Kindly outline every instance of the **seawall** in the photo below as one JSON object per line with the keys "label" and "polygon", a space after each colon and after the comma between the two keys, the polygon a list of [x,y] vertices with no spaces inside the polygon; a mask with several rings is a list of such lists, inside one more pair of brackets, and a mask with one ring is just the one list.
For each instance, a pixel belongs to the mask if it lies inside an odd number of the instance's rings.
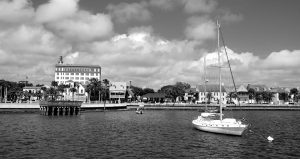
{"label": "seawall", "polygon": [[[39,111],[40,107],[39,103],[0,103],[0,110],[1,112],[8,111],[16,111],[14,112],[21,111]],[[127,108],[127,104],[125,103],[118,104],[112,103],[105,104],[103,103],[84,103],[81,105],[81,109],[84,110],[102,109],[125,109]]]}
{"label": "seawall", "polygon": [[[300,111],[300,105],[276,105],[258,104],[245,104],[238,106],[234,105],[230,105],[222,108],[224,109],[222,110],[237,110],[235,111],[244,110],[282,110],[287,111],[291,110]],[[144,107],[145,110],[191,110],[205,110],[205,105],[203,104],[145,104]],[[130,104],[126,106],[129,109],[135,109],[140,105],[136,104]],[[217,105],[212,105],[214,104],[206,106],[209,109],[214,109],[220,107]]]}
{"label": "seawall", "polygon": [[[256,104],[244,104],[240,106],[231,105],[224,107],[223,106],[223,110],[237,110],[235,111],[244,110],[275,110],[290,111],[288,110],[296,111],[300,111],[300,105],[276,105]],[[163,104],[149,104],[145,103],[144,105],[144,109],[149,110],[204,110],[206,105],[202,104],[182,104],[174,103],[176,104],[171,103]],[[102,110],[107,109],[105,110],[116,109],[125,109],[134,110],[142,103],[126,103],[116,104],[110,103],[106,104],[102,103],[94,103],[96,104],[88,103],[83,103],[81,107],[82,110]],[[0,112],[38,112],[40,108],[39,103],[0,103]],[[213,109],[218,108],[218,105],[207,105],[208,109]]]}

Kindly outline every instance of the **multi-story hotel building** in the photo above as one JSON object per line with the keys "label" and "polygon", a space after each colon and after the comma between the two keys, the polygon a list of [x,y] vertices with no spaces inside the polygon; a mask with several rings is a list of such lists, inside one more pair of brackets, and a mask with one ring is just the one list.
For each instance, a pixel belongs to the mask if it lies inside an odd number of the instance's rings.
{"label": "multi-story hotel building", "polygon": [[57,84],[66,84],[71,81],[76,82],[78,82],[84,85],[88,83],[91,78],[95,78],[99,80],[101,80],[101,67],[98,65],[89,65],[69,64],[63,64],[63,61],[61,56],[58,64],[55,65],[55,81],[59,83]]}

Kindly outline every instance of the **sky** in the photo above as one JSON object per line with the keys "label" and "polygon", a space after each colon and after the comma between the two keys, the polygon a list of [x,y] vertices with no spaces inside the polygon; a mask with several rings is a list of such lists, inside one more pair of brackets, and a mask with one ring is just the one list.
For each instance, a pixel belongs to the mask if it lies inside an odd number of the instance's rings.
{"label": "sky", "polygon": [[[152,88],[156,90],[166,85],[174,84],[179,81],[188,83],[193,86],[204,83],[204,56],[207,60],[207,69],[217,58],[217,37],[216,20],[219,20],[236,83],[241,84],[265,84],[271,87],[281,86],[286,87],[300,87],[300,81],[300,7],[300,1],[296,0],[162,0],[25,0],[0,0],[0,79],[13,81],[28,80],[35,84],[48,84],[54,80],[54,67],[60,55],[64,57],[64,63],[73,64],[85,64],[100,65],[102,69],[102,78],[113,82],[124,81],[143,88]],[[215,72],[208,69],[207,76]]]}

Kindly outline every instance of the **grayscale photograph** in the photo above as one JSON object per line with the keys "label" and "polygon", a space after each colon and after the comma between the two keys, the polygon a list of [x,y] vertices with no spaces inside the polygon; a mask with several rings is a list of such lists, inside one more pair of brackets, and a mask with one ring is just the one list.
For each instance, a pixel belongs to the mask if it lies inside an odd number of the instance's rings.
{"label": "grayscale photograph", "polygon": [[259,158],[300,158],[300,0],[295,0],[0,0],[0,159],[93,159],[163,159],[167,158],[176,159],[226,158],[230,159]]}

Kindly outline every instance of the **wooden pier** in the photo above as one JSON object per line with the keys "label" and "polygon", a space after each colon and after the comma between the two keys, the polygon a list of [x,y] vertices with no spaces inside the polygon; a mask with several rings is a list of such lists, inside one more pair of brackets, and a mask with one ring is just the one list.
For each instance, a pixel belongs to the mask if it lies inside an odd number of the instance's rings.
{"label": "wooden pier", "polygon": [[42,115],[52,116],[56,116],[73,115],[78,115],[80,114],[82,101],[42,101],[38,104],[40,104],[40,110]]}

